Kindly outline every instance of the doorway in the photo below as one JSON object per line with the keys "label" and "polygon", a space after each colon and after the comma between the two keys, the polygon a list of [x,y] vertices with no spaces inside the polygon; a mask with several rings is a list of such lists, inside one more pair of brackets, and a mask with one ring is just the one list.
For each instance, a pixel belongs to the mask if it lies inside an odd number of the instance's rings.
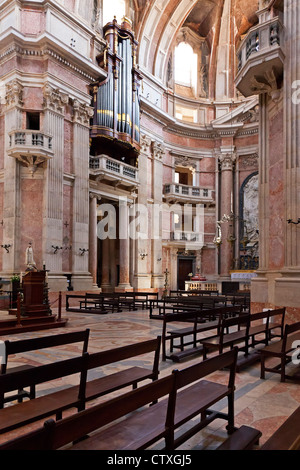
{"label": "doorway", "polygon": [[177,289],[180,290],[185,290],[185,282],[189,280],[189,274],[194,272],[195,257],[179,257],[178,260],[178,266]]}

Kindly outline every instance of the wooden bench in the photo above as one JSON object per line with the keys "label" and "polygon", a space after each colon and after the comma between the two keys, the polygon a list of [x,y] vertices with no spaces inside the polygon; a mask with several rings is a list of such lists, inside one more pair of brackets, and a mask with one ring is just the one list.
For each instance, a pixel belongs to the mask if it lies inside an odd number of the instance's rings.
{"label": "wooden bench", "polygon": [[[219,354],[223,352],[225,348],[232,347],[238,344],[243,343],[243,347],[239,347],[239,350],[244,350],[246,355],[248,351],[248,341],[249,319],[249,315],[243,314],[238,317],[228,318],[223,318],[217,335],[207,338],[201,339],[200,342],[203,347],[203,359],[206,359],[208,351],[213,350],[218,350]],[[231,329],[233,328],[236,330],[228,333],[229,329]]]}
{"label": "wooden bench", "polygon": [[[263,344],[267,345],[271,339],[276,337],[283,338],[284,330],[285,312],[285,308],[280,308],[282,309],[269,310],[253,314],[251,314],[250,318],[249,335],[249,339],[252,338],[251,345],[253,348],[258,344],[264,343]],[[254,338],[258,335],[263,335],[263,338],[257,340]],[[275,317],[279,319],[275,322]],[[279,329],[278,333],[274,332]]]}
{"label": "wooden bench", "polygon": [[[34,367],[32,364],[24,364],[19,366],[9,367],[8,366],[9,357],[14,355],[21,354],[31,351],[36,351],[75,343],[82,342],[82,354],[87,352],[90,330],[86,328],[86,330],[72,332],[54,335],[50,335],[42,337],[32,338],[14,341],[8,340],[4,341],[5,347],[5,361],[0,367],[0,375],[24,370],[28,370]],[[19,389],[17,394],[12,396],[4,397],[2,401],[0,396],[0,408],[3,408],[4,403],[12,401],[16,399],[20,402],[22,402],[23,398],[27,397],[31,399],[35,398],[35,387],[33,384],[28,392],[23,389]]]}
{"label": "wooden bench", "polygon": [[[286,365],[292,361],[292,354],[295,349],[294,342],[300,340],[300,321],[290,325],[287,324],[285,327],[284,334],[282,339],[265,347],[260,350],[261,366],[261,379],[265,379],[265,372],[271,372],[280,374],[281,378],[280,377],[281,382],[285,382],[286,379],[296,379],[296,376],[290,376],[286,374]],[[271,367],[266,367],[266,360],[272,358],[278,358],[281,362],[275,366]]]}
{"label": "wooden bench", "polygon": [[254,446],[259,444],[259,440],[262,435],[260,431],[254,428],[244,425],[239,428],[224,441],[216,450],[252,450]]}
{"label": "wooden bench", "polygon": [[85,401],[86,368],[86,364],[88,353],[84,353],[82,356],[41,366],[38,366],[31,369],[5,374],[0,376],[0,392],[2,396],[10,391],[23,388],[27,386],[30,387],[52,382],[52,381],[75,374],[79,374],[80,378],[77,386],[73,386],[26,401],[0,409],[0,434],[4,433],[23,426],[52,415],[56,415],[56,419],[60,419],[63,411],[74,407],[78,409],[83,409]]}
{"label": "wooden bench", "polygon": [[225,306],[227,305],[225,296],[199,296],[189,295],[187,296],[182,296],[166,297],[160,300],[156,303],[156,307],[158,310],[158,314],[153,314],[154,303],[150,303],[150,318],[161,318],[162,320],[164,314],[168,312],[172,313],[179,312],[187,311],[189,309],[195,310],[212,309],[218,306]]}
{"label": "wooden bench", "polygon": [[[244,351],[245,355],[237,360],[237,370],[238,372],[244,368],[260,360],[260,353],[261,349],[255,349],[257,344],[261,344],[268,345],[270,339],[278,336],[281,337],[285,314],[285,309],[270,310],[253,314],[247,314],[243,312],[239,318],[235,319],[224,319],[219,329],[218,333],[215,337],[199,340],[203,347],[203,357],[206,358],[209,350],[218,350],[220,354],[225,348],[242,343],[242,346],[239,346],[239,350]],[[279,317],[279,322],[273,321],[275,316]],[[278,334],[273,332],[277,329],[281,330]],[[234,327],[236,331],[228,331]],[[251,346],[254,350],[250,351]]]}
{"label": "wooden bench", "polygon": [[274,450],[278,451],[283,450],[300,450],[300,407],[298,407],[289,417],[261,447],[260,450]]}
{"label": "wooden bench", "polygon": [[[200,313],[197,311],[189,311],[178,314],[165,314],[164,316],[162,332],[162,360],[171,359],[176,362],[178,362],[182,359],[192,355],[201,353],[203,348],[197,346],[198,341],[197,334],[216,329],[219,330],[221,319],[225,316],[240,315],[241,307],[218,307],[214,309],[202,311]],[[167,324],[174,322],[178,323],[185,322],[192,323],[192,325],[184,328],[179,328],[172,331],[167,331]],[[166,353],[167,349],[166,345],[169,340],[170,344],[170,355]],[[181,350],[177,353],[173,354],[173,350],[178,347]],[[175,345],[174,342],[178,338],[180,342],[179,346]],[[185,338],[188,338],[192,336],[192,340],[185,342]],[[192,345],[192,348],[186,350],[185,347]]]}
{"label": "wooden bench", "polygon": [[[155,339],[93,354],[84,353],[85,363],[74,361],[81,375],[79,384],[60,391],[9,406],[0,410],[0,434],[53,414],[60,418],[62,411],[75,406],[82,410],[87,402],[94,399],[129,386],[136,388],[138,383],[144,380],[157,380],[159,372],[158,368],[160,351],[161,337]],[[0,376],[0,389],[2,394],[18,388],[23,388],[27,386],[35,386],[42,383],[75,373],[73,363],[65,361],[60,361],[49,365],[39,366],[29,370],[24,370]],[[152,369],[137,366],[127,367],[117,372],[97,378],[87,380],[88,371],[99,367],[152,352],[154,356]]]}
{"label": "wooden bench", "polygon": [[[228,422],[226,427],[229,434],[234,432],[234,388],[237,351],[235,349],[221,355],[179,371],[175,370],[172,374],[149,384],[92,407],[56,422],[48,421],[43,427],[32,432],[0,445],[0,450],[51,450],[57,449],[86,450],[134,450],[145,449],[161,439],[165,440],[167,450],[175,449],[218,417]],[[226,367],[230,370],[227,384],[216,383],[204,378],[215,372]],[[227,398],[228,406],[228,413],[213,410],[212,406]],[[192,419],[200,415],[200,421]],[[151,406],[146,406],[156,400],[155,404]],[[186,429],[181,429],[184,424]]]}

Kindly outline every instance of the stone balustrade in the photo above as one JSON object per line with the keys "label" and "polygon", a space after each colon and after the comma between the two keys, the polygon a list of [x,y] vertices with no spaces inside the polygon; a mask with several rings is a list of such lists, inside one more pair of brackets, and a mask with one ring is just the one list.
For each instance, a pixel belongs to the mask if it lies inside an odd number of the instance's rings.
{"label": "stone balustrade", "polygon": [[90,171],[96,176],[100,176],[108,181],[113,182],[117,180],[126,186],[138,185],[139,181],[139,172],[138,168],[134,167],[123,162],[112,158],[105,155],[100,155],[102,156],[90,157]]}
{"label": "stone balustrade", "polygon": [[275,17],[267,19],[250,29],[248,33],[243,40],[237,52],[237,56],[238,62],[237,66],[236,85],[240,92],[246,97],[268,91],[276,91],[280,84],[283,68],[284,56],[283,47],[283,36],[284,32],[282,23],[279,17]]}
{"label": "stone balustrade", "polygon": [[164,195],[167,200],[173,200],[176,202],[209,202],[214,200],[213,194],[213,190],[194,186],[191,186],[174,183],[165,184],[163,189]]}

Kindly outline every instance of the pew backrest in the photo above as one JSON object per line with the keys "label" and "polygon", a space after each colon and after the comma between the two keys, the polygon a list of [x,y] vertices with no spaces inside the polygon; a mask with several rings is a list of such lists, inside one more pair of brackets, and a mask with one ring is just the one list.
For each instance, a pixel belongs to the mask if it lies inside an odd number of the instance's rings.
{"label": "pew backrest", "polygon": [[8,340],[5,341],[5,360],[0,369],[0,374],[5,374],[7,370],[8,359],[10,355],[14,355],[31,351],[35,351],[69,344],[82,342],[82,354],[87,353],[90,330],[86,328],[85,330],[66,333],[55,335],[50,335],[42,337],[32,338],[14,341]]}

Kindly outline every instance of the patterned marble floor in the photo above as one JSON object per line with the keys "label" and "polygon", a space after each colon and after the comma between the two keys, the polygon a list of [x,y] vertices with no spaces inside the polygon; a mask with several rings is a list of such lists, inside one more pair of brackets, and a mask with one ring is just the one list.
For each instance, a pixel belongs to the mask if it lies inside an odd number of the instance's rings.
{"label": "patterned marble floor", "polygon": [[[236,375],[235,412],[235,424],[239,426],[244,424],[252,426],[262,431],[261,445],[265,442],[270,436],[300,404],[300,389],[299,384],[290,382],[280,383],[278,374],[267,373],[265,381],[260,379],[260,364],[255,364]],[[127,312],[97,315],[63,312],[63,317],[68,318],[68,322],[66,328],[34,332],[2,337],[0,340],[9,339],[14,340],[90,328],[89,352],[95,352],[151,339],[161,334],[162,324],[160,320],[150,319],[147,309],[135,312]],[[80,354],[80,345],[76,344],[28,353],[10,359],[10,364],[20,365],[26,363],[37,365],[73,357]],[[214,449],[226,438],[225,421],[221,420],[216,420],[180,447],[180,450],[187,450]],[[191,360],[175,364],[169,360],[160,362],[160,377],[167,375],[175,368],[181,369],[202,360],[200,356]],[[77,383],[77,377],[73,376],[38,387],[38,395],[69,385]],[[38,426],[45,420],[0,436],[1,443]],[[151,367],[152,358],[142,357],[129,360],[129,365],[142,365]],[[91,377],[116,371],[122,366],[118,364],[113,364],[93,373]],[[227,371],[220,371],[211,375],[211,379],[222,383],[227,375]],[[218,405],[218,409],[226,408],[226,400]],[[91,406],[102,399],[99,399],[88,404]],[[7,318],[5,314],[1,313],[0,318]],[[159,443],[154,449],[160,449]]]}

